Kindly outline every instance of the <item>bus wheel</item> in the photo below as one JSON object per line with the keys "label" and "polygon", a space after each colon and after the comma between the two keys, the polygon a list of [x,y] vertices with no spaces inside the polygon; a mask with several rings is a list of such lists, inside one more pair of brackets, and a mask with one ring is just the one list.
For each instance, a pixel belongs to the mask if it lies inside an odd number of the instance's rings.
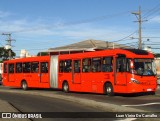
{"label": "bus wheel", "polygon": [[63,91],[67,93],[69,92],[69,87],[68,82],[64,82],[63,85]]}
{"label": "bus wheel", "polygon": [[104,93],[109,96],[113,96],[113,94],[114,96],[113,87],[111,83],[106,83],[104,89]]}
{"label": "bus wheel", "polygon": [[23,90],[27,90],[28,89],[28,85],[27,85],[26,81],[22,81],[21,86],[21,87]]}

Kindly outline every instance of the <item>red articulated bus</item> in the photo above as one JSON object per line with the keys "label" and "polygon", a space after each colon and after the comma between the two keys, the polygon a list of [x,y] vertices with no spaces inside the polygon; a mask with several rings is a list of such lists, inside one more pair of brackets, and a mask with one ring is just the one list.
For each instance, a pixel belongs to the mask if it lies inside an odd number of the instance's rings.
{"label": "red articulated bus", "polygon": [[112,95],[115,93],[132,93],[147,92],[151,92],[155,93],[157,87],[157,83],[156,70],[154,60],[154,55],[148,52],[143,50],[133,49],[113,49],[109,50],[106,50],[90,52],[79,53],[73,54],[55,55],[47,56],[31,57],[27,58],[17,59],[6,61],[4,62],[3,71],[3,86],[9,86],[22,88],[25,90],[28,88],[52,88],[61,89],[65,92],[73,91],[78,92],[84,92],[103,93],[108,95]]}

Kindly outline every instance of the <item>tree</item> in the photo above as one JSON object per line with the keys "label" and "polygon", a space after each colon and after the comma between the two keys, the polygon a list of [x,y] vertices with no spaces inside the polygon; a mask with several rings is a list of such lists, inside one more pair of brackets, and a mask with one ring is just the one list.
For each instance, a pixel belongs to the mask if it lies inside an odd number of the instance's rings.
{"label": "tree", "polygon": [[16,55],[11,49],[8,49],[8,50],[3,47],[0,47],[0,58],[2,63],[4,60],[8,60],[9,58],[9,51],[11,50],[11,58],[15,57]]}

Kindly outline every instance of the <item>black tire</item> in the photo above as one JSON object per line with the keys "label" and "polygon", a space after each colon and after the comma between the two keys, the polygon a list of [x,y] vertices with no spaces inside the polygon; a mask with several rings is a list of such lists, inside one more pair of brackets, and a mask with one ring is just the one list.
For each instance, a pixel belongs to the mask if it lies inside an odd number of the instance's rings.
{"label": "black tire", "polygon": [[106,83],[104,87],[104,94],[108,95],[109,96],[113,96],[114,95],[113,88],[112,84],[110,83]]}
{"label": "black tire", "polygon": [[150,92],[150,95],[155,95],[157,93],[153,92]]}
{"label": "black tire", "polygon": [[68,82],[64,82],[63,84],[63,88],[62,86],[64,92],[68,93],[69,91],[69,87]]}
{"label": "black tire", "polygon": [[28,88],[27,82],[26,81],[22,81],[21,86],[21,87],[23,90],[27,90]]}

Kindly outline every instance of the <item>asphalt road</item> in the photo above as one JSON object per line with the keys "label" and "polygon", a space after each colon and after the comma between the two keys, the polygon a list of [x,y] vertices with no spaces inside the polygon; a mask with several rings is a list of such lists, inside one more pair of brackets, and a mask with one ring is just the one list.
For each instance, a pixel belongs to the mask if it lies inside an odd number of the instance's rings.
{"label": "asphalt road", "polygon": [[[110,97],[104,95],[92,94],[76,93],[71,93],[70,95],[74,96],[75,97],[84,98],[106,103],[114,104],[126,107],[133,107],[137,109],[140,109],[145,111],[154,112],[160,112],[160,90],[157,90],[156,95],[148,94],[147,93],[143,94],[138,94],[128,95],[118,94],[114,95],[116,96]],[[60,91],[59,93],[61,93]]]}
{"label": "asphalt road", "polygon": [[[61,112],[62,114],[62,115],[66,112],[85,112],[83,113],[92,112],[102,112],[102,110],[96,108],[90,107],[85,106],[81,105],[71,102],[58,99],[54,98],[45,97],[41,96],[30,95],[16,94],[5,92],[0,92],[0,99],[7,101],[11,104],[18,110],[23,113],[28,112],[46,112],[50,114],[50,112]],[[88,121],[89,119],[87,118],[81,119],[83,118],[63,118],[65,119],[59,118],[54,118],[54,120],[55,120],[62,121],[60,120],[67,121],[73,120],[82,121],[80,120]],[[101,119],[95,118],[90,118],[90,120],[96,121],[98,121]],[[47,119],[43,119],[42,120],[48,121],[53,121],[53,119],[49,118],[45,118]],[[41,120],[42,119],[33,119],[32,120],[34,121]],[[105,120],[103,121],[107,120],[104,118],[101,118],[102,121]],[[111,121],[115,119],[113,119],[109,118],[111,119],[107,119]],[[54,113],[53,114],[54,116]],[[71,114],[72,116],[72,113]],[[74,113],[73,114],[74,116]]]}
{"label": "asphalt road", "polygon": [[[92,107],[70,101],[60,99],[51,97],[43,96],[41,96],[41,94],[48,95],[48,94],[53,95],[60,95],[68,97],[69,96],[73,98],[80,98],[89,100],[93,100],[97,102],[99,102],[113,104],[125,107],[131,107],[142,110],[152,112],[160,112],[160,90],[157,90],[157,91],[156,95],[146,95],[148,94],[142,95],[116,95],[112,97],[110,97],[103,95],[96,94],[80,93],[73,93],[75,92],[69,93],[63,93],[62,91],[54,90],[50,90],[36,89],[28,90],[27,93],[23,94],[24,91],[20,89],[4,87],[0,86],[0,99],[5,100],[12,104],[15,107],[22,112],[103,112],[102,108],[92,106]],[[40,95],[34,95],[34,93],[38,93]],[[100,119],[90,119],[92,120],[98,120]],[[106,120],[106,119],[100,118],[102,119],[100,120]],[[88,121],[89,119],[82,119]],[[115,120],[113,119],[108,119],[107,120]],[[108,109],[108,112],[110,112],[110,109]],[[59,118],[55,120],[61,120]],[[53,120],[51,119],[48,119],[45,121],[49,120]],[[81,119],[75,119],[78,120],[83,120]],[[69,119],[64,119],[67,120],[71,120]]]}

